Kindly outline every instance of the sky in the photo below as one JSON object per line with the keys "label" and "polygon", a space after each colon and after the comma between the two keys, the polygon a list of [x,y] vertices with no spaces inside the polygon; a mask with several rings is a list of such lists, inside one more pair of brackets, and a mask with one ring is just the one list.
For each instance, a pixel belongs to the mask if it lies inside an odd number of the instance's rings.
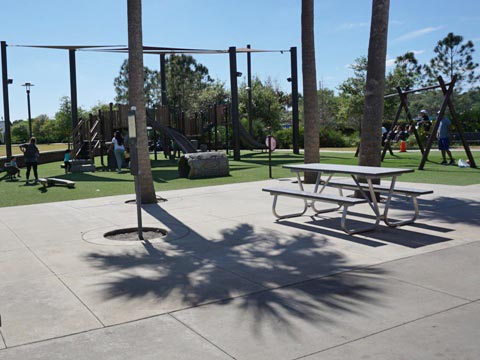
{"label": "sky", "polygon": [[[32,117],[44,114],[54,118],[62,96],[70,96],[68,51],[26,48],[13,45],[128,45],[126,0],[85,0],[79,1],[57,0],[0,0],[2,19],[0,23],[0,40],[7,42],[8,77],[15,81],[9,86],[10,120],[27,119],[27,100],[24,83],[34,83],[30,93]],[[143,0],[143,45],[212,49],[227,49],[231,46],[244,47],[248,44],[257,49],[289,50],[293,45],[298,48],[299,91],[302,92],[301,60],[301,0]],[[450,32],[473,41],[476,49],[474,60],[480,63],[480,2],[476,0],[391,0],[388,37],[387,72],[397,56],[413,51],[420,63],[426,63],[432,58],[434,46]],[[372,0],[315,0],[315,40],[317,79],[325,87],[333,90],[353,73],[350,66],[360,56],[367,55],[371,15]],[[78,51],[76,55],[78,104],[86,110],[99,103],[113,102],[115,96],[113,81],[127,55]],[[290,75],[290,52],[279,53],[257,53],[252,55],[252,74],[264,80],[270,78],[286,91],[290,91],[290,85],[286,80]],[[207,66],[212,77],[221,81],[229,88],[229,55],[195,55],[197,61]],[[147,67],[159,70],[159,55],[145,55],[144,62]],[[238,70],[244,74],[239,82],[245,81],[246,70],[246,54],[238,54]],[[0,116],[4,117],[3,101]]]}

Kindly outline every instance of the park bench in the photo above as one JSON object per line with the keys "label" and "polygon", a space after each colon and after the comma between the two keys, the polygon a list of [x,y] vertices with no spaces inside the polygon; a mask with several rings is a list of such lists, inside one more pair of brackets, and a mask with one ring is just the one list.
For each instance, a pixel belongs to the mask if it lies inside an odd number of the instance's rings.
{"label": "park bench", "polygon": [[[394,227],[407,224],[412,223],[417,219],[419,214],[418,197],[424,195],[432,194],[434,190],[427,190],[402,187],[394,187],[392,194],[406,197],[411,199],[413,204],[414,214],[410,219],[394,222],[388,220],[388,207],[386,207],[383,216],[384,222],[389,226]],[[358,185],[352,180],[343,180],[340,179],[336,180],[331,180],[326,184],[328,186],[340,189],[340,194],[343,195],[342,190],[351,190],[353,191],[358,190]],[[384,193],[390,193],[390,185],[373,184],[373,188],[375,192]],[[369,190],[369,185],[366,183],[359,183],[363,190]]]}
{"label": "park bench", "polygon": [[69,188],[74,188],[75,184],[75,182],[70,180],[57,178],[39,178],[38,181],[42,184],[44,188],[56,185],[61,185],[66,186]]}
{"label": "park bench", "polygon": [[[373,227],[368,227],[364,229],[348,229],[346,225],[346,220],[349,207],[359,204],[366,203],[366,199],[355,198],[339,195],[318,193],[300,190],[269,187],[267,188],[263,188],[262,190],[269,193],[274,196],[272,211],[275,217],[280,220],[283,219],[301,216],[307,211],[308,207],[312,207],[317,214],[328,211],[336,210],[337,209],[317,210],[314,206],[314,202],[323,202],[337,204],[339,208],[343,207],[341,223],[342,228],[346,233],[351,234],[371,230],[375,228],[378,223],[378,219]],[[279,196],[302,199],[304,202],[304,208],[301,212],[282,215],[278,214],[277,209],[276,211],[277,201]],[[312,201],[312,205],[308,204],[308,200]]]}

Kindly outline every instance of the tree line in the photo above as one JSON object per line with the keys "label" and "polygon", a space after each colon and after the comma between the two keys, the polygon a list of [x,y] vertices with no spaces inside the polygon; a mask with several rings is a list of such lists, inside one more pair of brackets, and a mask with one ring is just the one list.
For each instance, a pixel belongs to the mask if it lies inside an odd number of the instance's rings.
{"label": "tree line", "polygon": [[[413,52],[408,52],[396,58],[393,66],[385,78],[385,94],[396,93],[396,87],[411,89],[436,84],[436,78],[440,75],[448,82],[455,73],[458,79],[453,98],[453,102],[466,131],[480,131],[480,89],[477,84],[480,77],[476,71],[478,66],[473,57],[475,49],[472,41],[464,41],[462,36],[450,33],[438,42],[433,50],[434,57],[424,64],[420,64]],[[320,121],[319,139],[322,146],[341,146],[354,145],[358,140],[358,133],[363,114],[367,68],[367,56],[359,56],[352,65],[353,75],[345,80],[335,89],[324,88],[321,83],[318,92],[318,104],[317,117]],[[203,111],[213,104],[225,104],[229,102],[230,91],[223,82],[212,78],[207,67],[197,62],[191,55],[170,55],[166,62],[166,79],[168,99],[167,106],[175,113],[185,113],[187,118]],[[264,138],[270,131],[276,135],[281,147],[292,147],[291,130],[286,129],[291,122],[291,95],[282,90],[277,82],[269,78],[263,80],[256,76],[252,79],[253,131],[258,140]],[[69,97],[65,96],[60,99],[59,110],[52,119],[43,114],[32,119],[32,131],[40,143],[66,142],[71,139],[71,106]],[[144,98],[146,106],[150,108],[161,103],[160,72],[144,66]],[[428,109],[432,115],[440,106],[444,94],[439,90],[431,90],[409,96],[409,106],[413,114],[421,109]],[[115,102],[121,104],[128,103],[128,61],[125,60],[113,82],[116,95]],[[28,140],[28,122],[24,120],[15,120],[11,128],[12,142],[19,143]],[[248,95],[246,83],[240,83],[239,88],[239,111],[242,121],[246,124],[248,109]],[[387,124],[393,120],[400,99],[393,97],[385,100],[384,109],[384,120]],[[78,108],[79,117],[87,117],[89,113],[96,113],[98,109],[107,110],[109,105],[100,103],[89,109]],[[300,117],[301,131],[303,134],[303,97],[300,96]],[[299,145],[303,146],[303,136]]]}

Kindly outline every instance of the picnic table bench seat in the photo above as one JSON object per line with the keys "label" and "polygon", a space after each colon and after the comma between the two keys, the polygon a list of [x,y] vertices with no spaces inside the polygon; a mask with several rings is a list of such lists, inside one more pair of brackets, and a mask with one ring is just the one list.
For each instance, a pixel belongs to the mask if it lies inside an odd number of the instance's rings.
{"label": "picnic table bench seat", "polygon": [[[317,210],[313,204],[317,201],[337,204],[339,210],[342,206],[343,208],[341,223],[342,228],[346,233],[351,234],[373,230],[378,224],[379,220],[377,219],[374,225],[359,229],[348,229],[346,225],[346,219],[349,207],[354,205],[366,203],[366,199],[348,197],[346,196],[331,194],[327,194],[312,192],[301,190],[289,189],[272,187],[262,188],[263,191],[268,192],[274,196],[272,211],[274,215],[278,220],[301,216],[306,212],[309,206],[311,206],[317,214],[329,211],[335,210],[337,209]],[[277,201],[279,196],[295,198],[304,200],[304,208],[301,212],[282,215],[278,214],[277,209],[276,211]],[[313,201],[311,205],[310,205],[307,200]]]}
{"label": "picnic table bench seat", "polygon": [[[388,217],[388,211],[389,207],[387,206],[382,216],[383,221],[390,227],[396,227],[402,225],[413,223],[419,217],[419,210],[418,197],[424,195],[433,194],[433,190],[429,190],[395,186],[392,191],[392,194],[406,197],[412,200],[414,215],[408,219],[397,221],[391,221]],[[343,195],[342,190],[344,189],[353,191],[358,190],[358,185],[352,180],[347,180],[340,179],[336,180],[331,180],[325,185],[340,189],[340,194]],[[390,184],[385,185],[377,184],[372,184],[373,191],[385,193],[390,193]],[[366,183],[359,183],[360,187],[365,190],[369,190],[369,185]]]}
{"label": "picnic table bench seat", "polygon": [[[396,187],[392,190],[394,194],[410,196],[419,196],[423,195],[432,194],[434,190],[417,189],[413,188],[401,187]],[[350,190],[356,190],[359,188],[353,180],[330,180],[327,185],[328,186],[347,189]],[[390,185],[373,184],[374,190],[379,192],[386,193],[390,192]],[[363,189],[368,189],[369,187],[367,183],[360,183]]]}

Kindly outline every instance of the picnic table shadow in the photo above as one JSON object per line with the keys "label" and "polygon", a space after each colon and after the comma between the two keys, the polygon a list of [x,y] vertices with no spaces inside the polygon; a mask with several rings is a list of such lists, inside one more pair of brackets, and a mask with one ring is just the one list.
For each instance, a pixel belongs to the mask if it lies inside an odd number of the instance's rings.
{"label": "picnic table shadow", "polygon": [[[291,235],[254,228],[251,224],[241,223],[234,227],[224,229],[218,237],[207,239],[191,229],[189,235],[168,243],[167,247],[146,241],[142,242],[145,251],[142,255],[120,254],[105,254],[89,253],[86,260],[103,270],[121,272],[122,276],[103,285],[105,299],[124,298],[129,299],[155,296],[161,302],[172,296],[180,296],[181,305],[174,311],[214,303],[218,306],[225,306],[233,302],[252,319],[254,331],[260,331],[259,325],[265,318],[274,318],[280,325],[279,330],[295,336],[295,326],[292,317],[300,317],[306,321],[327,323],[334,321],[328,309],[335,309],[335,313],[340,312],[361,314],[364,305],[375,303],[381,306],[381,297],[385,272],[378,268],[362,268],[347,261],[346,256],[325,246],[326,238],[301,232]],[[142,205],[142,209],[161,222],[189,227],[156,205]],[[239,295],[239,284],[248,289]],[[147,271],[133,271],[140,268]]]}
{"label": "picnic table shadow", "polygon": [[[402,227],[392,228],[382,225],[375,231],[358,234],[358,236],[347,235],[341,228],[339,216],[335,213],[330,213],[334,216],[324,214],[320,216],[300,216],[297,221],[284,220],[278,222],[283,225],[335,237],[339,239],[360,244],[371,247],[379,247],[391,243],[412,248],[417,248],[453,240],[453,238],[445,235],[454,231],[451,225],[458,224],[477,226],[480,215],[480,201],[447,197],[439,197],[432,200],[419,199],[420,217],[415,223]],[[366,222],[373,223],[375,218],[373,214],[349,210],[349,215],[357,217],[359,219],[350,219],[350,224],[364,227]],[[399,203],[394,201],[394,206],[398,209],[411,209],[411,205],[403,201]],[[362,218],[366,221],[357,220]],[[437,224],[432,224],[433,220]]]}

